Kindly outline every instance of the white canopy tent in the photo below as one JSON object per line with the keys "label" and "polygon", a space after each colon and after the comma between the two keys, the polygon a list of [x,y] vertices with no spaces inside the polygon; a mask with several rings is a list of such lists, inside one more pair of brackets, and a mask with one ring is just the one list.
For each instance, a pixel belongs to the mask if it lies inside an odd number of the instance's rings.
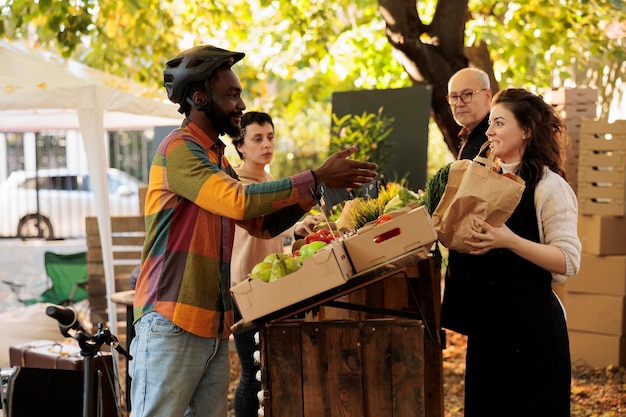
{"label": "white canopy tent", "polygon": [[183,118],[177,111],[177,106],[156,98],[158,93],[138,83],[110,75],[70,60],[64,59],[43,50],[30,48],[25,43],[0,40],[0,132],[35,132],[52,129],[79,129],[87,156],[88,168],[93,184],[101,242],[106,284],[109,327],[113,333],[117,333],[116,307],[110,296],[115,292],[109,199],[106,174],[108,166],[106,147],[106,130],[154,126],[179,126]]}

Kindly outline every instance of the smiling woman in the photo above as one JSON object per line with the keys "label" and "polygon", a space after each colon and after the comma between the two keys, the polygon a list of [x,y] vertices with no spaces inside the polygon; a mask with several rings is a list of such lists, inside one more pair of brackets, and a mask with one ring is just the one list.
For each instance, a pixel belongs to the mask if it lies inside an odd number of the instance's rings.
{"label": "smiling woman", "polygon": [[[488,219],[473,217],[475,223],[467,228],[469,235],[462,241],[470,248],[463,268],[454,270],[454,275],[465,284],[463,296],[453,302],[462,306],[465,317],[464,329],[468,335],[465,386],[465,417],[501,415],[505,408],[509,417],[534,415],[538,409],[543,415],[570,417],[571,364],[568,333],[563,306],[551,286],[579,273],[582,245],[577,234],[578,211],[576,195],[564,178],[564,146],[567,136],[564,124],[554,109],[539,96],[524,89],[504,89],[495,94],[492,102],[487,135],[493,144],[492,156],[499,158],[502,172],[515,174],[524,180],[525,188],[513,212],[504,224],[497,224]],[[496,203],[500,194],[485,201]],[[453,180],[451,170],[448,185]]]}

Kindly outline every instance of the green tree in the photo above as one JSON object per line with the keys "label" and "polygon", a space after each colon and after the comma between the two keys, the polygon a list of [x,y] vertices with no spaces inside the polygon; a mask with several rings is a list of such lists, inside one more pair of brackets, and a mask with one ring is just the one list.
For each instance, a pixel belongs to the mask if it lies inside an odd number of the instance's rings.
{"label": "green tree", "polygon": [[0,7],[0,34],[13,38],[26,38],[100,69],[148,83],[160,84],[162,64],[183,47],[198,43],[210,43],[247,52],[248,57],[237,69],[246,90],[249,108],[265,110],[285,121],[279,130],[294,149],[311,149],[324,153],[328,147],[331,92],[359,89],[407,87],[412,83],[427,83],[433,86],[432,115],[452,155],[458,150],[457,126],[445,101],[448,79],[456,70],[471,65],[485,69],[492,77],[494,89],[501,85],[525,86],[539,91],[554,85],[585,86],[599,88],[603,115],[607,115],[609,102],[624,92],[624,26],[626,11],[623,0],[561,0],[549,3],[543,1],[451,0],[337,0],[330,2],[319,0],[183,0],[86,0],[79,2],[64,0],[5,0]]}
{"label": "green tree", "polygon": [[414,83],[428,83],[433,85],[432,111],[434,119],[441,130],[450,150],[456,155],[459,143],[457,136],[459,130],[445,101],[448,78],[459,69],[471,65],[482,69],[491,75],[493,91],[498,90],[498,84],[529,87],[539,92],[554,85],[582,85],[596,88],[600,91],[603,117],[607,116],[608,104],[617,92],[615,87],[624,81],[625,65],[624,35],[613,40],[604,29],[612,22],[623,25],[626,20],[626,11],[622,0],[605,1],[601,0],[576,1],[564,0],[550,4],[537,0],[514,2],[495,1],[439,0],[433,9],[432,2],[418,2],[417,9],[413,0],[379,0],[382,15],[386,23],[386,35]]}
{"label": "green tree", "polygon": [[[470,8],[474,17],[467,25],[468,42],[484,41],[488,46],[491,55],[496,57],[494,68],[502,85],[521,86],[541,92],[541,88],[555,86],[588,86],[598,89],[601,118],[608,118],[612,100],[621,101],[625,90],[617,88],[626,81],[626,8],[623,0],[588,0],[584,1],[562,0],[554,7],[545,7],[545,2],[538,0],[510,3],[490,0],[478,2]],[[507,44],[502,42],[503,33],[511,41]]]}

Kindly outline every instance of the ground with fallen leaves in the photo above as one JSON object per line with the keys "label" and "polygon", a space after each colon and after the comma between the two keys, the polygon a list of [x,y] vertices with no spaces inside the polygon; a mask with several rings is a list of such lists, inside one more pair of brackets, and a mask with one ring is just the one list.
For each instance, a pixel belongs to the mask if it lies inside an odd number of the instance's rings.
{"label": "ground with fallen leaves", "polygon": [[[626,368],[620,367],[593,368],[582,366],[573,366],[572,371],[571,408],[571,417],[626,417]],[[459,417],[463,415],[463,399],[466,343],[466,337],[454,332],[447,332],[447,348],[443,350],[444,366],[444,389],[445,417]]]}
{"label": "ground with fallen leaves", "polygon": [[[571,417],[626,417],[626,368],[620,367],[593,368],[582,366],[575,366],[572,370],[572,381],[571,398],[572,410]],[[466,337],[454,332],[447,332],[447,347],[443,351],[445,417],[463,417],[463,399],[466,344]],[[228,399],[229,403],[228,417],[234,417],[232,401],[240,370],[237,356],[235,352],[231,352],[231,380]]]}

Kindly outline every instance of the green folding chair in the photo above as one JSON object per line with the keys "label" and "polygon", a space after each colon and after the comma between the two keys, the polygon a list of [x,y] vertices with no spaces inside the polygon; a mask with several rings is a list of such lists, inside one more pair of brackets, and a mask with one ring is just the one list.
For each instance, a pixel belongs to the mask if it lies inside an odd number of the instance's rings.
{"label": "green folding chair", "polygon": [[49,279],[50,285],[42,294],[35,298],[23,299],[20,297],[19,292],[23,284],[7,281],[2,281],[6,284],[15,292],[19,300],[26,305],[31,305],[37,303],[49,303],[67,306],[83,300],[88,297],[87,284],[87,253],[83,252],[68,254],[60,254],[48,251],[44,253],[44,263],[46,273]]}

